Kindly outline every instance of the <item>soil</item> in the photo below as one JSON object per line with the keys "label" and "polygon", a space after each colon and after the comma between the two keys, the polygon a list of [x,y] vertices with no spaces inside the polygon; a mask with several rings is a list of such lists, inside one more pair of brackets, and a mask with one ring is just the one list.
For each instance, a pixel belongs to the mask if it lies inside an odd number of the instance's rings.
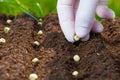
{"label": "soil", "polygon": [[[43,25],[41,26],[37,24],[37,22],[30,17],[26,15],[20,15],[16,18],[12,16],[6,16],[2,14],[0,16],[0,38],[4,38],[6,39],[6,43],[2,44],[0,44],[0,80],[28,80],[30,74],[35,72],[38,76],[38,80],[120,80],[120,27],[120,18],[115,18],[114,20],[110,20],[108,19],[104,20],[102,24],[104,25],[104,30],[101,34],[99,33],[92,33],[91,31],[91,37],[89,41],[83,42],[80,41],[73,43],[68,42],[65,38],[60,28],[58,19],[56,14],[50,14],[43,18],[43,22],[42,20]],[[78,62],[74,62],[73,57],[76,54],[80,56],[80,61]],[[10,32],[6,34],[3,30],[5,26],[11,28]],[[78,71],[79,73],[77,77],[74,77],[72,74],[73,71]],[[34,41],[39,41],[41,46],[37,46],[33,45]],[[8,19],[14,20],[10,24],[6,23],[7,18]],[[39,60],[38,62],[34,63],[31,61],[35,58],[38,58]],[[37,32],[40,30],[44,31],[42,35],[38,35]]]}

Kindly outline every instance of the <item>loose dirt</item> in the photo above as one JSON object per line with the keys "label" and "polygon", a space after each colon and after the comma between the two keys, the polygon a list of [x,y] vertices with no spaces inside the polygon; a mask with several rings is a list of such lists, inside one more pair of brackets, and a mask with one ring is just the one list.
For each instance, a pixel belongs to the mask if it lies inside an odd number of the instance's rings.
{"label": "loose dirt", "polygon": [[[120,78],[120,18],[115,18],[114,20],[110,20],[108,19],[104,20],[102,24],[104,25],[104,30],[101,34],[99,33],[92,33],[91,31],[91,37],[89,41],[83,42],[80,41],[73,43],[68,42],[65,38],[60,28],[58,19],[56,14],[50,14],[43,18],[43,24],[42,26],[38,25],[36,21],[26,15],[20,15],[16,18],[12,16],[7,17],[7,16],[1,14],[0,17],[0,38],[4,38],[6,39],[6,43],[4,44],[0,44],[0,80],[28,80],[30,74],[35,72],[38,76],[38,80],[119,80]],[[76,54],[80,56],[80,61],[78,62],[74,62],[73,57]],[[4,27],[10,27],[10,32],[6,34],[3,30],[4,30]],[[78,71],[79,73],[77,77],[72,76],[72,71]],[[39,41],[41,46],[37,46],[33,45],[34,41]],[[34,63],[31,61],[35,58],[38,58],[39,60],[38,62]],[[7,19],[11,19],[13,23],[7,24],[6,21]],[[42,35],[39,35],[36,33],[40,30],[44,31]]]}

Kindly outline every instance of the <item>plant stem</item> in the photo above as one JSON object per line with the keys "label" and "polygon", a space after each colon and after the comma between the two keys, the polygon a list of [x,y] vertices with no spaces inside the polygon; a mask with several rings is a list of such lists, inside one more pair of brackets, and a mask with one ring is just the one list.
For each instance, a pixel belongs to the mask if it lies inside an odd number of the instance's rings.
{"label": "plant stem", "polygon": [[22,11],[34,19],[38,22],[39,20],[34,16],[27,11],[23,8],[21,8]]}

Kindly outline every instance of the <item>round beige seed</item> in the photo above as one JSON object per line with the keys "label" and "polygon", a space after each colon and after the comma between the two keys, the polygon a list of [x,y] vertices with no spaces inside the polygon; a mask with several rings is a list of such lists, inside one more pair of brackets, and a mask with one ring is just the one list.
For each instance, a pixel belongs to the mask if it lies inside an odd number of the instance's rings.
{"label": "round beige seed", "polygon": [[6,41],[4,38],[0,38],[0,43],[5,43]]}
{"label": "round beige seed", "polygon": [[75,34],[74,39],[75,41],[79,41],[80,39],[80,37],[76,35]]}
{"label": "round beige seed", "polygon": [[41,44],[37,41],[35,41],[34,44],[38,46]]}
{"label": "round beige seed", "polygon": [[79,71],[75,71],[71,74],[76,77],[77,77],[79,73],[77,72]]}
{"label": "round beige seed", "polygon": [[39,21],[42,22],[42,19],[40,17]]}
{"label": "round beige seed", "polygon": [[7,22],[9,24],[13,21],[9,19],[5,22]]}
{"label": "round beige seed", "polygon": [[73,58],[75,62],[78,62],[80,59],[79,55],[74,55],[74,56]]}
{"label": "round beige seed", "polygon": [[44,33],[42,32],[44,31],[40,30],[38,31],[38,35],[40,35]]}
{"label": "round beige seed", "polygon": [[32,61],[33,63],[34,61],[34,63],[39,61],[39,59],[38,58],[34,58]]}
{"label": "round beige seed", "polygon": [[5,33],[7,33],[11,30],[10,29],[9,27],[5,27],[4,30]]}
{"label": "round beige seed", "polygon": [[42,26],[42,22],[38,22],[38,25]]}
{"label": "round beige seed", "polygon": [[34,73],[33,73],[29,75],[29,80],[34,80],[38,79],[38,75]]}

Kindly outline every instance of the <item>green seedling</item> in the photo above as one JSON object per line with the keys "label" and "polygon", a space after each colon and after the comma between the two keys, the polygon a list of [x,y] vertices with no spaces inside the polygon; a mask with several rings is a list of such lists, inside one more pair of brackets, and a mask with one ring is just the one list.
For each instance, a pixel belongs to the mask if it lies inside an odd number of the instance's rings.
{"label": "green seedling", "polygon": [[79,55],[74,55],[73,60],[76,62],[80,61],[80,59]]}
{"label": "green seedling", "polygon": [[13,21],[9,19],[5,22],[7,22],[9,24]]}
{"label": "green seedling", "polygon": [[42,29],[41,31],[40,29],[38,32],[38,35],[42,35],[43,33]]}
{"label": "green seedling", "polygon": [[80,37],[76,35],[75,34],[74,39],[75,41],[79,41],[80,39]]}
{"label": "green seedling", "polygon": [[78,71],[75,71],[71,74],[75,77],[77,77],[79,73]]}
{"label": "green seedling", "polygon": [[38,79],[38,75],[34,73],[33,73],[29,75],[29,80],[37,80]]}
{"label": "green seedling", "polygon": [[36,42],[35,40],[34,45],[39,46],[40,44],[37,40]]}
{"label": "green seedling", "polygon": [[5,33],[7,33],[11,30],[10,29],[9,27],[5,27],[4,30]]}
{"label": "green seedling", "polygon": [[35,58],[31,61],[34,63],[38,62],[40,60],[37,58]]}
{"label": "green seedling", "polygon": [[6,42],[7,41],[3,38],[0,38],[0,44],[2,44]]}

